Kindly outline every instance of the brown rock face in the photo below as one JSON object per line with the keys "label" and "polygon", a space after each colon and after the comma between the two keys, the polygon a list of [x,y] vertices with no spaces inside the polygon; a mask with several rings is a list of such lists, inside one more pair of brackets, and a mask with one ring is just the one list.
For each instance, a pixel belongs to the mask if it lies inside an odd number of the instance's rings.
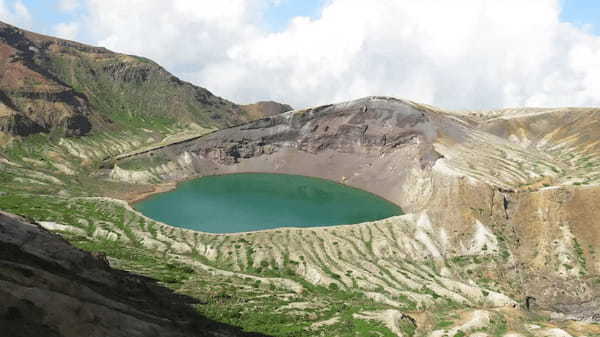
{"label": "brown rock face", "polygon": [[0,22],[0,131],[16,136],[26,136],[41,132],[48,133],[55,130],[62,136],[83,136],[93,131],[111,131],[136,127],[143,121],[146,128],[152,128],[152,124],[169,125],[196,123],[206,127],[220,128],[243,123],[252,119],[250,113],[259,116],[277,110],[278,104],[260,104],[246,111],[239,106],[214,95],[207,90],[182,81],[148,59],[115,53],[105,49],[28,32]]}
{"label": "brown rock face", "polygon": [[88,119],[90,108],[86,98],[75,91],[39,64],[48,61],[36,43],[26,37],[22,31],[8,25],[0,24],[0,72],[2,76],[0,80],[0,113],[0,130],[20,136],[41,132],[48,132],[52,129],[61,128],[68,135],[83,135],[90,131],[91,125]]}
{"label": "brown rock face", "polygon": [[260,336],[256,334],[246,334],[234,328],[211,321],[195,313],[188,304],[193,303],[193,299],[180,295],[158,285],[150,279],[110,268],[105,257],[100,254],[94,255],[73,247],[58,235],[49,232],[39,226],[17,216],[0,212],[0,311],[0,326],[3,336],[20,337],[49,336],[53,337],[84,336]]}
{"label": "brown rock face", "polygon": [[368,98],[339,105],[332,105],[285,113],[266,118],[240,126],[222,130],[196,140],[167,147],[160,152],[174,159],[188,152],[193,158],[195,167],[200,174],[210,174],[236,171],[253,171],[300,174],[325,178],[364,188],[399,203],[404,207],[411,206],[398,201],[402,181],[410,180],[414,173],[407,169],[414,166],[419,171],[432,166],[440,155],[431,145],[439,131],[452,132],[459,135],[463,132],[461,124],[442,118],[433,110],[420,109],[404,101],[388,98]]}

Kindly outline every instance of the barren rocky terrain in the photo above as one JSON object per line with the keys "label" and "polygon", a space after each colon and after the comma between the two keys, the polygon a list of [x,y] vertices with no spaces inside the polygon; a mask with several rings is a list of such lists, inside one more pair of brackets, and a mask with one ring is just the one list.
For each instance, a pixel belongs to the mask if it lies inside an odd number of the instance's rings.
{"label": "barren rocky terrain", "polygon": [[[472,114],[453,113],[414,103],[385,97],[371,97],[351,102],[286,113],[222,131],[141,155],[144,159],[159,156],[169,159],[167,164],[145,169],[146,177],[160,181],[170,181],[198,175],[249,172],[291,173],[326,178],[370,191],[396,203],[411,213],[395,219],[334,229],[286,231],[287,235],[258,245],[266,250],[254,248],[255,253],[282,264],[285,258],[306,263],[312,260],[315,266],[300,264],[296,271],[315,284],[333,284],[350,289],[384,287],[389,294],[399,295],[384,286],[394,284],[393,288],[411,295],[409,272],[396,261],[388,265],[386,259],[431,263],[460,284],[449,292],[464,288],[467,293],[445,294],[458,301],[469,300],[469,291],[484,291],[478,286],[471,288],[477,281],[446,265],[448,260],[478,257],[491,260],[483,275],[492,282],[485,291],[493,297],[491,306],[522,306],[527,297],[535,298],[536,307],[558,316],[597,322],[598,260],[595,249],[598,245],[597,225],[594,218],[597,189],[593,179],[596,169],[594,149],[597,144],[590,127],[597,111],[593,109],[568,109],[507,111]],[[249,268],[243,262],[248,260],[244,250],[235,250],[224,259],[241,270]],[[118,180],[123,173],[117,163],[110,175]],[[204,248],[205,257],[215,253],[219,260],[224,253]],[[475,303],[486,303],[487,299],[475,296]],[[364,261],[375,261],[371,267],[365,269]],[[390,271],[396,268],[403,271],[399,276]],[[585,123],[585,128],[570,124]],[[277,235],[260,233],[257,237]],[[424,286],[422,279],[414,287]]]}

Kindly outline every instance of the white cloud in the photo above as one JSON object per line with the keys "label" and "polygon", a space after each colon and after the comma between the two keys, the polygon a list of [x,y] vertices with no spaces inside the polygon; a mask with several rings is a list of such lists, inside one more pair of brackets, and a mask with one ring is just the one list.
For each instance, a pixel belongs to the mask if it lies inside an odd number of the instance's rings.
{"label": "white cloud", "polygon": [[272,0],[233,0],[227,1],[193,0],[176,0],[167,2],[160,0],[88,0],[84,27],[89,27],[90,39],[115,50],[150,57],[181,76],[235,101],[248,102],[264,99],[275,99],[300,107],[350,99],[368,95],[389,95],[452,108],[479,108],[528,105],[546,106],[563,105],[600,105],[600,37],[560,20],[559,0],[463,0],[459,2],[442,0],[377,0],[329,0],[318,19],[298,17],[282,32],[270,33],[261,29],[261,14],[267,6],[277,4]]}
{"label": "white cloud", "polygon": [[55,35],[59,37],[64,39],[73,40],[77,37],[79,30],[79,24],[75,22],[71,22],[67,23],[60,23],[54,26],[53,29]]}
{"label": "white cloud", "polygon": [[26,28],[31,28],[32,24],[32,18],[30,13],[28,9],[20,0],[16,1],[9,1],[8,4],[4,0],[0,0],[0,20],[7,23],[21,27]]}
{"label": "white cloud", "polygon": [[59,0],[58,5],[60,10],[67,12],[73,11],[77,9],[80,5],[79,0]]}
{"label": "white cloud", "polygon": [[186,69],[197,70],[225,56],[224,51],[241,41],[257,36],[256,27],[250,22],[257,22],[257,13],[260,13],[264,1],[258,0],[235,0],[223,1],[201,0],[197,1],[181,0],[166,1],[158,0],[88,0],[88,14],[86,23],[93,40],[106,47],[127,53],[140,54],[152,58],[171,69]]}

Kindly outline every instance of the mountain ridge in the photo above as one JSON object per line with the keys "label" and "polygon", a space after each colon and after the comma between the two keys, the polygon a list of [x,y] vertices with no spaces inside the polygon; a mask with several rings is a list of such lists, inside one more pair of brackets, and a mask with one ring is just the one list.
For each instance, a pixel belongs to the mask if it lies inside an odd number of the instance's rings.
{"label": "mountain ridge", "polygon": [[[115,53],[107,49],[28,32],[0,22],[0,70],[3,74],[0,84],[0,131],[19,136],[25,136],[42,132],[49,133],[55,130],[66,136],[79,136],[87,134],[93,129],[110,130],[117,128],[131,128],[131,124],[148,123],[148,119],[159,125],[166,124],[198,123],[208,127],[218,127],[229,126],[247,121],[251,118],[246,110],[240,106],[214,95],[210,91],[179,79],[157,64],[145,58]],[[263,116],[263,112],[258,104],[252,112],[254,118]]]}

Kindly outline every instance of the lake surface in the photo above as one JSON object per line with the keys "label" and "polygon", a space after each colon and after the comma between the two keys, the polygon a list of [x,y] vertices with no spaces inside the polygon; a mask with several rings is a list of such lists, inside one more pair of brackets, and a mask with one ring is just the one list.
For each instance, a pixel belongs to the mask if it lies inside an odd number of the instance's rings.
{"label": "lake surface", "polygon": [[293,175],[248,173],[204,177],[180,184],[175,190],[153,196],[134,205],[137,210],[151,218],[174,226],[212,233],[227,233],[242,232],[283,227],[310,227],[361,223],[403,214],[399,207],[370,193],[326,180]]}

